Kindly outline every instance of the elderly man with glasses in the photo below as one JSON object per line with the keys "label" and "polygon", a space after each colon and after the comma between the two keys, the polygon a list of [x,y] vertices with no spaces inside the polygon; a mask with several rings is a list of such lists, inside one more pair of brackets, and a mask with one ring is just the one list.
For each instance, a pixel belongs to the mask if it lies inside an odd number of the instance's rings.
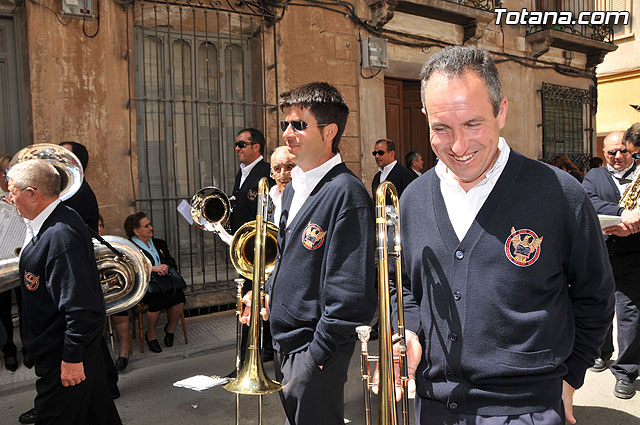
{"label": "elderly man with glasses", "polygon": [[39,423],[91,424],[122,424],[111,396],[101,349],[102,332],[105,322],[105,307],[90,232],[78,214],[59,200],[61,177],[57,170],[45,160],[29,160],[13,166],[9,172],[9,198],[27,224],[27,233],[20,257],[19,268],[21,283],[23,313],[21,331],[23,343],[30,355],[35,359],[36,391],[35,407]]}
{"label": "elderly man with glasses", "polygon": [[[634,159],[640,148],[640,124],[636,123],[625,132],[619,131],[610,133],[604,140],[604,152],[607,166],[591,169],[585,177],[583,184],[594,206],[599,214],[621,216],[621,224],[602,229],[607,235],[606,243],[616,285],[616,313],[618,324],[618,357],[609,368],[616,379],[613,395],[622,399],[628,399],[636,395],[633,383],[638,378],[638,365],[640,359],[640,264],[640,213],[636,210],[629,210],[619,205],[621,197],[633,180],[638,168]],[[599,372],[605,370],[614,350],[611,325],[604,343],[600,350],[600,358],[596,359],[592,371]]]}
{"label": "elderly man with glasses", "polygon": [[292,181],[291,171],[295,166],[286,146],[281,146],[276,148],[271,156],[271,175],[274,179],[276,183],[270,190],[270,195],[273,206],[272,214],[270,216],[269,221],[275,223],[279,223],[282,208],[282,197],[285,187]]}

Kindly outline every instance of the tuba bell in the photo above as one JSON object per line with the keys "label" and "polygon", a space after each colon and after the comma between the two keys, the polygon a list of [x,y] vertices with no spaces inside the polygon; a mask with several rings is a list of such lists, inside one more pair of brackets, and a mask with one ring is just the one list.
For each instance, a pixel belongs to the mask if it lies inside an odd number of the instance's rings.
{"label": "tuba bell", "polygon": [[[196,226],[203,230],[217,233],[220,237],[230,248],[230,258],[235,269],[243,276],[248,279],[253,279],[254,255],[254,240],[256,233],[256,221],[254,220],[246,223],[237,230],[233,236],[229,235],[224,228],[231,214],[231,202],[234,198],[230,198],[220,189],[211,186],[200,189],[192,198],[190,202],[190,214]],[[266,226],[265,259],[265,272],[267,277],[274,268],[277,256],[277,239],[278,229],[275,224],[268,221]]]}
{"label": "tuba bell", "polygon": [[[151,271],[151,263],[131,242],[123,238],[115,236],[105,236],[104,238],[111,247],[106,246],[102,243],[94,240],[94,252],[99,273],[101,286],[105,300],[107,315],[113,314],[127,309],[138,303],[146,293]],[[36,144],[24,148],[13,156],[10,166],[32,159],[41,159],[50,162],[57,170],[61,177],[61,191],[59,199],[63,201],[73,196],[83,183],[83,169],[77,157],[70,151],[58,145],[52,144]],[[0,293],[20,285],[18,250],[15,258],[11,258],[0,260]]]}

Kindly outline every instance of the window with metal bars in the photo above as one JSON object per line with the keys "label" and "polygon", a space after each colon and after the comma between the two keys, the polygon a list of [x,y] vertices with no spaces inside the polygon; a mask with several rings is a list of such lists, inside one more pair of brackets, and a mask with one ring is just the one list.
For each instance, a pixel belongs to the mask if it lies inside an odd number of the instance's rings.
{"label": "window with metal bars", "polygon": [[540,91],[542,99],[543,160],[548,161],[557,155],[567,155],[580,169],[584,168],[593,151],[593,130],[592,126],[595,112],[594,88],[587,90],[547,83],[543,83]]}
{"label": "window with metal bars", "polygon": [[135,95],[131,97],[135,108],[138,169],[138,188],[136,208],[149,214],[153,222],[155,236],[165,238],[178,260],[182,275],[194,284],[190,288],[218,289],[238,275],[228,261],[228,247],[215,236],[189,225],[176,210],[182,200],[188,201],[197,190],[206,186],[216,186],[227,193],[231,192],[238,167],[235,151],[235,134],[244,127],[266,128],[267,112],[276,102],[266,102],[263,81],[266,67],[263,53],[265,40],[264,31],[275,31],[275,25],[265,25],[265,18],[251,2],[243,3],[238,10],[219,9],[212,5],[136,1],[132,9],[135,28],[133,45],[135,65]]}

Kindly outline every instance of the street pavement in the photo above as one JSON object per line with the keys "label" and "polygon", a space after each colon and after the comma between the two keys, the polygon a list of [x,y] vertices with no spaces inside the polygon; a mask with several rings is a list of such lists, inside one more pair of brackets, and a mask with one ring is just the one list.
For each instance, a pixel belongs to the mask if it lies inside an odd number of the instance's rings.
{"label": "street pavement", "polygon": [[[186,319],[189,343],[185,345],[180,325],[176,330],[174,347],[164,348],[162,353],[153,353],[145,346],[144,354],[140,352],[139,338],[133,341],[133,349],[128,367],[120,376],[119,385],[121,396],[116,403],[124,424],[147,425],[173,424],[198,425],[202,424],[229,425],[235,424],[235,395],[219,387],[201,392],[171,386],[174,382],[195,375],[225,375],[233,369],[235,356],[235,315],[231,311]],[[575,395],[575,414],[579,425],[640,425],[640,394],[629,400],[619,400],[612,394],[615,380],[609,370],[599,373],[587,372],[585,384]],[[0,367],[0,425],[18,424],[18,416],[33,406],[33,398],[35,394],[35,373],[22,366],[14,374]],[[358,345],[350,366],[349,379],[345,391],[345,415],[352,425],[365,425]],[[267,425],[282,425],[285,421],[278,394],[263,396],[263,413],[262,424]],[[258,424],[258,396],[240,396],[241,424]],[[273,362],[265,363],[265,368],[270,377],[274,377]],[[158,333],[162,341],[162,325],[158,325]],[[375,342],[371,344],[372,353],[377,350]],[[636,381],[636,388],[640,391],[640,385]],[[164,317],[158,322],[163,325]]]}

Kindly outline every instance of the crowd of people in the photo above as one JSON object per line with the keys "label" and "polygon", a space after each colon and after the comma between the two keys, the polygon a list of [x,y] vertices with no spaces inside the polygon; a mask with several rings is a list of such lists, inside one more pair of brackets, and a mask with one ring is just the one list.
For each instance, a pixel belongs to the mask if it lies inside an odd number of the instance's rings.
{"label": "crowd of people", "polygon": [[[281,400],[288,425],[344,423],[344,387],[357,340],[355,327],[372,323],[376,312],[374,205],[371,198],[381,181],[392,181],[400,196],[403,284],[391,277],[392,308],[397,310],[396,293],[403,292],[408,376],[405,392],[414,393],[417,424],[481,424],[532,423],[550,425],[573,423],[573,393],[583,385],[587,369],[605,370],[613,351],[611,332],[615,308],[618,322],[618,357],[610,368],[616,379],[614,394],[621,399],[633,398],[640,359],[640,293],[635,274],[639,252],[640,212],[619,204],[637,169],[633,155],[640,150],[640,124],[606,137],[604,145],[605,166],[592,168],[584,177],[567,157],[554,158],[553,167],[518,153],[501,134],[507,120],[508,100],[503,96],[499,73],[489,53],[479,47],[448,47],[431,56],[421,71],[422,100],[437,164],[423,174],[424,161],[419,152],[408,152],[404,166],[397,161],[395,143],[387,138],[375,141],[373,155],[379,169],[369,191],[341,160],[340,145],[350,110],[338,88],[323,82],[302,85],[280,94],[283,146],[274,151],[268,164],[264,159],[265,137],[258,129],[244,128],[236,134],[235,149],[240,165],[234,184],[230,231],[256,218],[258,181],[267,177],[273,206],[269,216],[278,226],[278,260],[266,283],[265,327],[263,361],[276,361],[276,378],[282,383]],[[117,372],[126,368],[128,360],[128,317],[126,311],[113,317],[121,344],[117,361],[111,359],[103,337],[105,311],[90,236],[104,228],[93,193],[86,180],[75,196],[63,203],[58,200],[60,178],[54,167],[42,160],[30,160],[9,168],[6,191],[28,227],[20,258],[22,345],[35,363],[37,394],[31,416],[37,423],[120,424],[113,398],[117,398]],[[147,308],[145,341],[153,352],[163,351],[156,330],[160,311],[167,310],[163,342],[169,348],[186,300],[175,262],[164,239],[155,238],[150,218],[143,211],[128,216],[123,224],[127,236],[153,264],[150,288],[143,301]],[[77,155],[86,170],[89,155],[80,143],[62,142]],[[597,214],[620,216],[618,224],[602,228]],[[17,349],[5,344],[5,365],[14,367]],[[172,279],[174,291],[162,290],[165,279]],[[249,323],[250,310],[247,305],[240,321]],[[249,302],[251,283],[245,285],[245,302]]]}

